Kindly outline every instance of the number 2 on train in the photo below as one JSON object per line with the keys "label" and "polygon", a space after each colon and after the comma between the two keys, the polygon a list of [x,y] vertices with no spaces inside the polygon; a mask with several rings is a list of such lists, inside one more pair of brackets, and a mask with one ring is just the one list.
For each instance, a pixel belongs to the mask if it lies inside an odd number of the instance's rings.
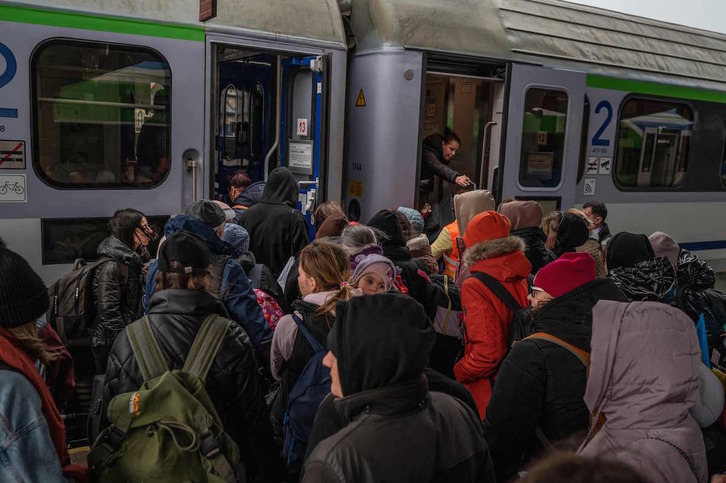
{"label": "number 2 on train", "polygon": [[605,109],[607,111],[607,115],[604,121],[593,137],[591,143],[594,146],[610,146],[610,139],[602,139],[601,137],[609,125],[612,120],[612,105],[607,100],[601,100],[597,105],[595,109],[595,114],[599,114],[601,110]]}

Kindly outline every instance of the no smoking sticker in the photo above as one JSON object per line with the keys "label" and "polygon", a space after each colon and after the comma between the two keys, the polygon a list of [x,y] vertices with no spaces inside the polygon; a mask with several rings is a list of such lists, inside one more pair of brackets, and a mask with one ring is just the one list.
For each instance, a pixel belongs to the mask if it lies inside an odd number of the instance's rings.
{"label": "no smoking sticker", "polygon": [[0,140],[0,169],[25,169],[26,166],[25,161],[25,142],[20,140]]}

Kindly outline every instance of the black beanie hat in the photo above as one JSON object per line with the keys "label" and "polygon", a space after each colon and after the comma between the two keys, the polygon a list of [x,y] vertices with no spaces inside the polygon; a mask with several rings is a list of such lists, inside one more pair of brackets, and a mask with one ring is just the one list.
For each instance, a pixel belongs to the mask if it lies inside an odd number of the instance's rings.
{"label": "black beanie hat", "polygon": [[655,259],[655,253],[648,237],[643,234],[636,234],[625,232],[620,232],[611,238],[607,244],[606,249],[606,262],[608,270],[612,270],[622,267],[632,266],[644,261]]}
{"label": "black beanie hat", "polygon": [[[211,256],[208,248],[205,242],[197,235],[182,231],[178,231],[171,235],[162,245],[159,251],[158,264],[158,268],[160,272],[171,273],[200,273],[206,270],[211,261]],[[178,262],[182,267],[170,268],[170,262]]]}
{"label": "black beanie hat", "polygon": [[0,242],[0,326],[7,329],[20,326],[32,321],[43,315],[49,307],[49,298],[47,288],[42,280],[32,269],[25,259],[16,253],[4,247],[4,244]]}

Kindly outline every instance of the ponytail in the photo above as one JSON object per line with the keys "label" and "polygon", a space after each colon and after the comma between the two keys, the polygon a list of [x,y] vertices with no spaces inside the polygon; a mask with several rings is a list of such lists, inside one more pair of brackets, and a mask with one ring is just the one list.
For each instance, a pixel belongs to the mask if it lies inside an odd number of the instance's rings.
{"label": "ponytail", "polygon": [[348,281],[350,277],[350,268],[348,256],[340,246],[316,240],[301,251],[300,256],[300,265],[305,273],[314,278],[320,291],[329,291],[337,289],[336,293],[320,306],[316,312],[319,315],[331,314],[339,300],[349,300],[352,295]]}

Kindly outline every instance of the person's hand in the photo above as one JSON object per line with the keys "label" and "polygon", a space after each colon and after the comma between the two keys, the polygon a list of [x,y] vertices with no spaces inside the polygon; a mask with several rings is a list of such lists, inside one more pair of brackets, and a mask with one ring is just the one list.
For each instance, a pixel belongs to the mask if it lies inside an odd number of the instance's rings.
{"label": "person's hand", "polygon": [[471,180],[466,176],[465,175],[461,175],[456,178],[455,181],[456,184],[462,187],[467,187],[470,183],[471,185]]}

